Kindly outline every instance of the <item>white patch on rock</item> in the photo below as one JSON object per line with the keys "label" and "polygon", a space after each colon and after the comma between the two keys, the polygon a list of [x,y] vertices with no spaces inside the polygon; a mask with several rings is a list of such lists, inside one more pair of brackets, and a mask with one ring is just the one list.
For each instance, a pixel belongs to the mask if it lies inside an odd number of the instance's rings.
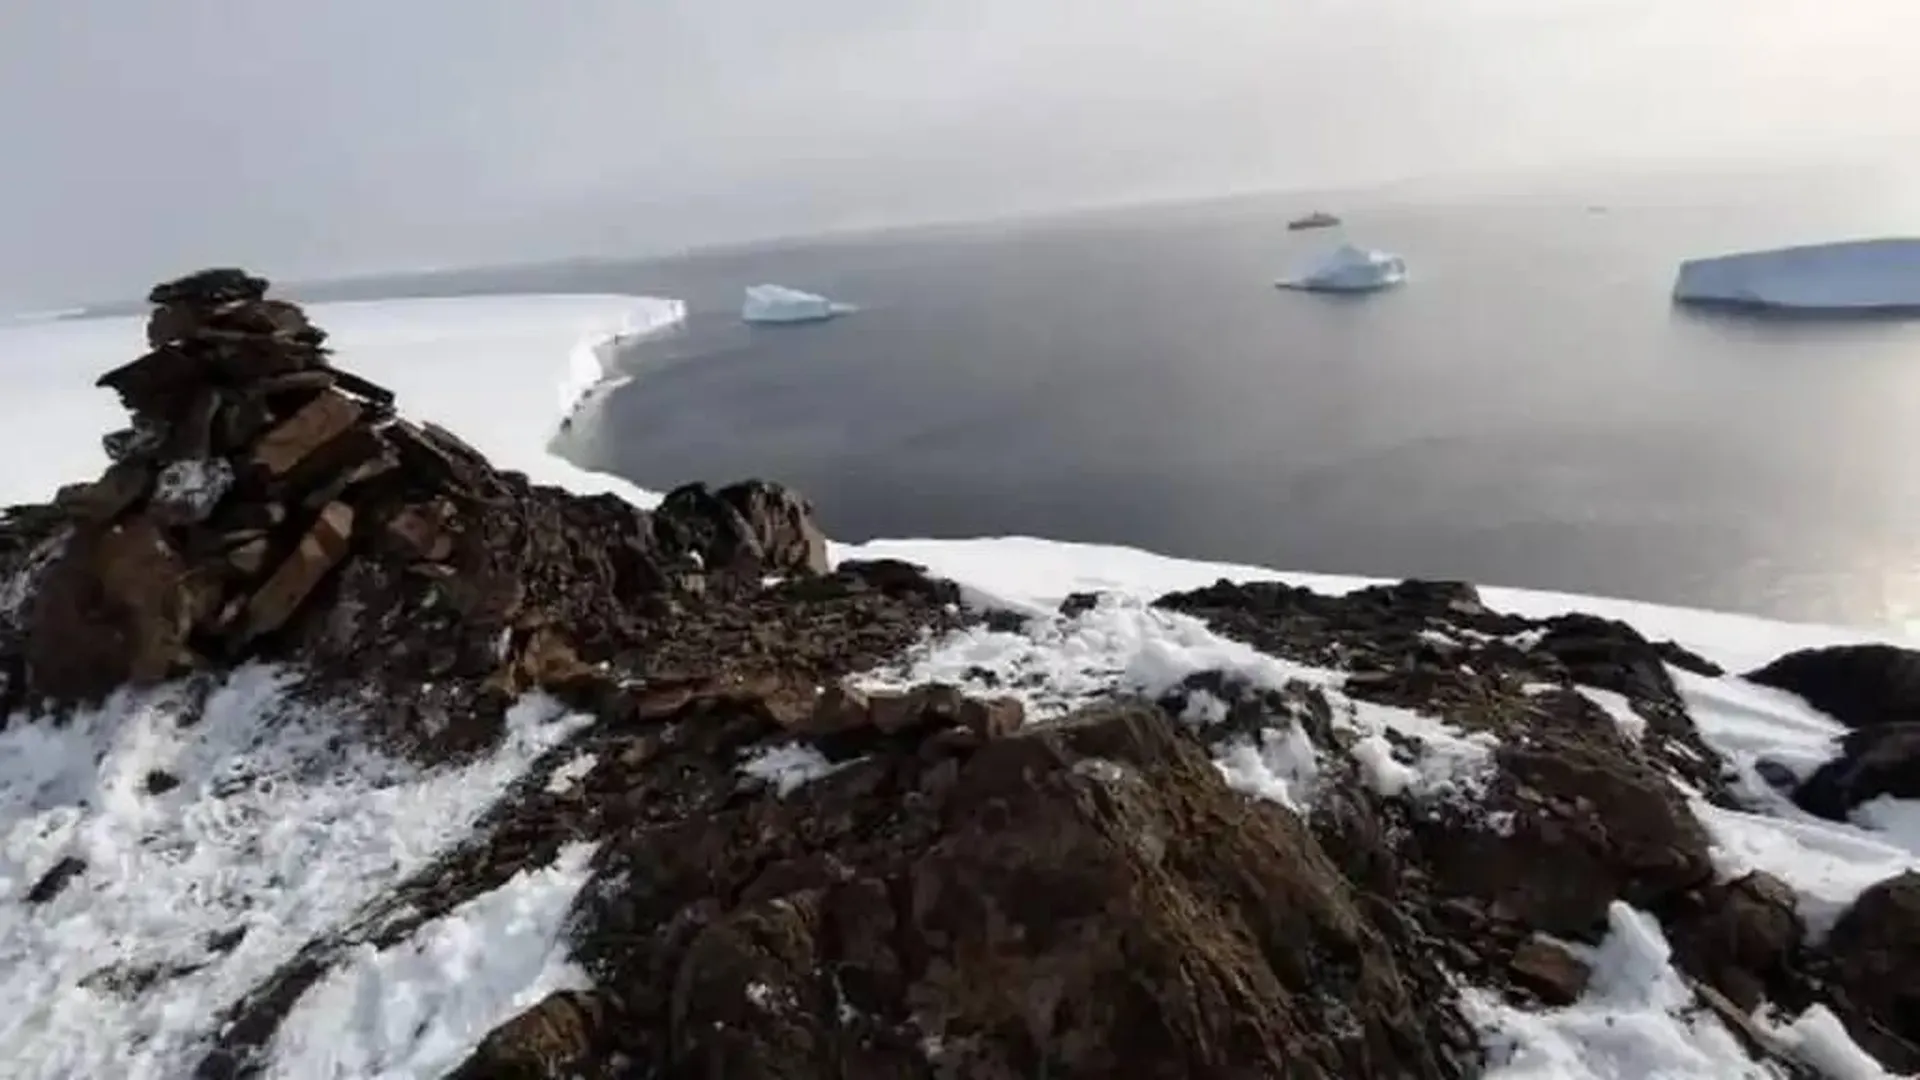
{"label": "white patch on rock", "polygon": [[851,763],[833,763],[816,749],[807,745],[790,743],[767,747],[749,753],[738,767],[744,775],[773,787],[777,795],[784,797],[803,786],[831,775]]}
{"label": "white patch on rock", "polygon": [[188,520],[199,521],[207,517],[232,486],[235,476],[231,464],[222,457],[174,461],[163,468],[156,479],[152,500],[156,505],[178,509]]}

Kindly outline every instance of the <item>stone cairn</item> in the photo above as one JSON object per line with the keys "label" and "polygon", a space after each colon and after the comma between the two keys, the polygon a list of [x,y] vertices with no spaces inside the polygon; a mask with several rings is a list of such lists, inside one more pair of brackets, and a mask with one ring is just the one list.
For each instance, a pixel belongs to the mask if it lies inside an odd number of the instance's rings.
{"label": "stone cairn", "polygon": [[98,378],[133,414],[130,426],[103,438],[112,463],[97,481],[64,487],[54,501],[69,523],[63,547],[46,570],[27,620],[25,691],[32,698],[56,701],[96,700],[122,684],[138,686],[248,657],[257,643],[285,627],[361,540],[376,536],[382,549],[425,577],[451,577],[452,538],[444,527],[460,506],[486,502],[495,474],[480,454],[443,429],[396,416],[390,391],[330,364],[324,335],[294,303],[266,298],[267,281],[235,269],[213,269],[160,285],[151,292],[146,354]]}
{"label": "stone cairn", "polygon": [[[242,655],[251,643],[283,626],[347,553],[357,525],[359,489],[405,469],[411,482],[453,492],[477,455],[446,433],[394,417],[391,392],[329,364],[324,335],[293,303],[265,298],[267,282],[238,270],[215,269],[157,286],[146,334],[150,352],[102,376],[96,385],[115,391],[132,415],[131,426],[103,437],[111,464],[99,480],[62,489],[55,501],[72,525],[63,550],[46,575],[29,618],[27,689],[32,696],[58,700],[96,699],[120,684],[144,685]],[[433,537],[409,517],[387,524],[418,536],[431,559]]]}

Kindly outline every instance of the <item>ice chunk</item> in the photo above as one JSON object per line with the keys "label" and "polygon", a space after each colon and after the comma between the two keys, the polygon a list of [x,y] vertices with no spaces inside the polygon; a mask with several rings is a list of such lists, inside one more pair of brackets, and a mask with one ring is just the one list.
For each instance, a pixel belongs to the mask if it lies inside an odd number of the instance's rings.
{"label": "ice chunk", "polygon": [[756,323],[786,323],[822,321],[852,312],[854,308],[811,293],[771,284],[748,286],[742,308],[742,319]]}
{"label": "ice chunk", "polygon": [[1689,260],[1681,264],[1673,294],[1677,301],[1694,304],[1813,311],[1906,311],[1920,314],[1920,239],[1888,238],[1796,246]]}
{"label": "ice chunk", "polygon": [[1400,256],[1344,244],[1314,261],[1294,277],[1277,282],[1278,287],[1316,291],[1349,292],[1369,292],[1395,286],[1406,280],[1405,262]]}

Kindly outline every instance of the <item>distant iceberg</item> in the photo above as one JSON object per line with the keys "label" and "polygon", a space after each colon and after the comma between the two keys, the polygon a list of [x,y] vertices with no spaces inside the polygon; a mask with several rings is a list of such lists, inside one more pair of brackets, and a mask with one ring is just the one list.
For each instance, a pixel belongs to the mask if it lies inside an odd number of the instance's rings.
{"label": "distant iceberg", "polygon": [[1920,239],[1890,238],[1805,245],[1683,261],[1672,293],[1676,301],[1693,304],[1819,312],[1920,311]]}
{"label": "distant iceberg", "polygon": [[1290,221],[1288,225],[1289,230],[1295,231],[1333,227],[1341,224],[1341,219],[1337,216],[1324,211],[1315,211],[1304,216]]}
{"label": "distant iceberg", "polygon": [[1343,244],[1315,261],[1293,277],[1275,282],[1280,288],[1334,292],[1371,292],[1401,284],[1406,278],[1405,261],[1398,255]]}
{"label": "distant iceberg", "polygon": [[777,285],[763,284],[747,287],[741,313],[743,320],[754,323],[794,323],[822,321],[853,312],[855,307],[833,301],[818,295]]}

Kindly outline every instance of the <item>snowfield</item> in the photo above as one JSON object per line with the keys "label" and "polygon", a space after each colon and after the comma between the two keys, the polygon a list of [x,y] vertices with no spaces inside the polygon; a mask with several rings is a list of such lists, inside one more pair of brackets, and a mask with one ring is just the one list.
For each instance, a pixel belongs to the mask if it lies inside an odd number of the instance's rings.
{"label": "snowfield", "polygon": [[[374,898],[466,837],[490,806],[584,723],[538,695],[513,710],[509,737],[482,761],[423,771],[339,742],[338,719],[287,697],[289,673],[255,668],[232,674],[191,728],[169,692],[125,696],[64,726],[17,714],[0,733],[0,1075],[26,1078],[181,1077],[204,1049],[223,1010],[316,937],[362,926]],[[1228,670],[1264,687],[1299,679],[1327,689],[1368,784],[1421,799],[1470,800],[1491,752],[1487,741],[1411,712],[1344,699],[1336,675],[1276,659],[1215,634],[1196,618],[1150,608],[1153,597],[1226,579],[1281,580],[1341,593],[1371,582],[1172,559],[1137,550],[1019,538],[885,541],[833,547],[834,559],[905,558],[961,583],[973,599],[1029,614],[1027,634],[977,628],[927,643],[872,684],[1001,675],[1041,721],[1118,687],[1160,693],[1196,671]],[[602,296],[419,300],[311,307],[345,365],[397,391],[404,412],[446,426],[503,465],[582,492],[612,492],[647,506],[655,496],[555,455],[556,415],[589,424],[610,348],[625,337],[664,329],[685,314],[677,301]],[[472,1050],[489,1029],[549,991],[578,984],[560,929],[592,853],[581,845],[428,923],[396,946],[355,948],[297,1001],[274,1046],[269,1072],[279,1077],[440,1077]],[[1697,806],[1726,873],[1765,868],[1794,886],[1817,927],[1871,883],[1920,864],[1920,807],[1883,799],[1846,826],[1801,815],[1752,774],[1761,756],[1809,769],[1828,757],[1839,725],[1793,698],[1740,681],[1673,672],[1702,736],[1741,770],[1760,813]],[[1586,999],[1564,1009],[1527,1013],[1467,988],[1466,1003],[1502,1078],[1768,1077],[1719,1021],[1698,1010],[1652,919],[1616,903]],[[96,434],[120,425],[120,409],[91,379],[140,350],[142,319],[99,319],[0,327],[7,432],[32,454],[12,459],[0,501],[31,502],[106,465]],[[1808,645],[1877,640],[1920,645],[1897,635],[1577,596],[1484,588],[1488,605],[1536,617],[1578,609],[1626,621],[1739,671]],[[1217,765],[1239,791],[1294,807],[1309,805],[1326,764],[1298,730],[1225,748]],[[1833,1079],[1885,1076],[1821,1009],[1796,1018],[1759,1017],[1761,1030]],[[790,792],[831,770],[823,758],[787,749],[742,761],[742,773]],[[67,858],[101,869],[42,905],[25,903],[27,889]],[[1396,759],[1385,736],[1418,734],[1427,752],[1416,762]],[[1067,594],[1106,593],[1090,611],[1058,613]],[[570,762],[548,781],[563,786],[592,765],[563,750]],[[0,598],[26,596],[32,580],[0,581]],[[1208,723],[1211,704],[1194,698],[1187,720]]]}

